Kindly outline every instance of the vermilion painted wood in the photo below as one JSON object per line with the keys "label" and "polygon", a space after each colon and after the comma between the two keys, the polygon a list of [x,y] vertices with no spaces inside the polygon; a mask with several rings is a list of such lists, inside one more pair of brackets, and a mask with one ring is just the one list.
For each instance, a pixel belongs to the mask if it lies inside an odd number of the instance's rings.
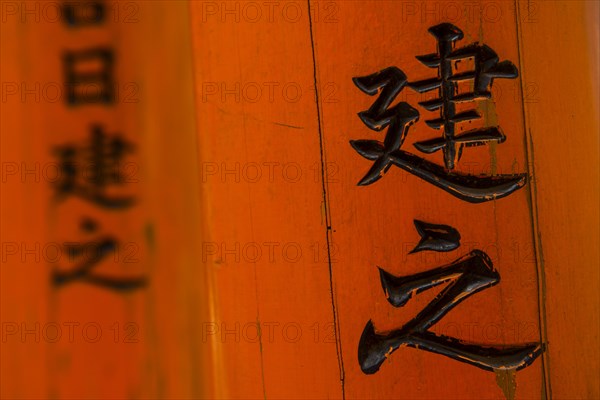
{"label": "vermilion painted wood", "polygon": [[[4,336],[1,343],[0,360],[1,398],[42,398],[46,393],[50,381],[47,371],[49,357],[47,344],[35,342],[35,335],[29,335],[26,342],[21,340],[21,323],[33,330],[36,323],[48,321],[47,308],[49,286],[49,271],[35,260],[35,254],[23,259],[20,250],[24,242],[28,249],[34,249],[36,243],[44,243],[46,239],[45,225],[46,213],[45,206],[40,199],[48,197],[50,192],[48,186],[35,183],[35,175],[30,178],[30,185],[23,184],[20,172],[20,163],[27,163],[30,167],[40,160],[48,160],[47,147],[43,136],[37,132],[43,129],[43,108],[31,100],[26,103],[21,102],[20,95],[2,99],[0,124],[2,133],[0,150],[2,166],[16,165],[14,176],[9,176],[5,166],[0,193],[2,211],[0,226],[3,259],[0,274],[0,310]],[[35,66],[30,60],[32,56],[30,45],[36,47],[27,30],[13,21],[1,24],[1,81],[19,83],[23,81],[35,82],[41,78],[49,79],[49,72],[44,76],[44,70],[23,69],[20,62],[9,62],[10,58]],[[8,326],[16,328],[17,332],[8,340]],[[15,255],[9,256],[8,243],[14,245]],[[45,142],[34,147],[29,144],[41,141]]]}
{"label": "vermilion painted wood", "polygon": [[[252,22],[234,14],[222,18],[220,7],[238,8],[245,3],[226,4],[191,2],[194,47],[196,95],[202,199],[208,239],[202,243],[202,263],[198,265],[213,275],[215,284],[214,315],[206,322],[208,343],[213,343],[220,353],[217,366],[215,396],[226,398],[338,398],[342,395],[334,333],[320,164],[317,110],[315,99],[307,3],[293,3],[302,17],[295,22],[284,21],[281,16]],[[256,325],[260,326],[262,337],[256,341]]]}
{"label": "vermilion painted wood", "polygon": [[[530,185],[506,199],[481,205],[466,205],[400,171],[392,171],[373,187],[358,188],[354,185],[370,165],[348,146],[348,140],[374,137],[355,116],[374,101],[360,92],[349,80],[395,64],[415,79],[431,76],[413,57],[433,51],[436,44],[426,31],[429,26],[447,20],[448,7],[441,3],[424,10],[409,8],[394,2],[334,3],[328,24],[319,3],[313,3],[312,35],[315,48],[316,87],[320,90],[320,120],[323,145],[322,161],[327,167],[326,197],[332,232],[334,304],[339,327],[338,346],[343,358],[344,394],[349,397],[382,398],[454,397],[459,398],[503,398],[501,378],[460,363],[408,348],[397,351],[377,375],[366,377],[359,371],[356,356],[358,339],[366,321],[371,317],[383,328],[394,328],[428,302],[433,294],[424,294],[402,313],[392,309],[383,298],[375,266],[385,266],[396,274],[414,272],[450,261],[467,251],[462,249],[442,257],[405,256],[418,239],[411,222],[414,217],[454,225],[460,230],[468,249],[481,248],[491,255],[502,276],[501,284],[467,300],[441,322],[438,331],[471,340],[504,344],[548,339],[546,332],[557,328],[540,326],[545,323],[543,283],[544,273],[534,242],[537,238],[534,205],[539,200]],[[209,8],[194,4],[193,16],[197,33],[197,92],[208,97],[197,103],[200,114],[228,121],[227,128],[218,134],[204,133],[206,124],[200,122],[199,136],[204,140],[229,142],[223,156],[230,164],[261,161],[252,157],[273,128],[254,129],[248,121],[257,119],[254,109],[278,117],[283,113],[264,99],[255,103],[242,95],[243,85],[253,76],[270,76],[275,67],[263,71],[268,54],[260,50],[248,57],[245,47],[235,59],[228,51],[220,60],[213,41],[225,41],[224,49],[237,48],[229,43],[229,37],[252,32],[259,41],[272,29],[273,21],[255,20],[253,25],[233,7],[229,14],[218,6]],[[548,20],[539,20],[541,9],[559,10],[564,3],[539,4],[482,2],[474,4],[459,3],[459,8],[475,7],[479,12],[450,20],[466,32],[464,43],[481,40],[496,50],[502,59],[514,61],[522,75],[515,81],[497,80],[494,86],[494,103],[480,109],[487,124],[499,124],[509,138],[505,144],[466,150],[461,167],[472,173],[498,173],[529,172],[535,180],[536,170],[528,159],[528,137],[523,116],[524,103],[537,101],[538,88],[552,83],[552,79],[524,81],[519,49],[541,65],[545,65],[532,42],[518,42],[520,24],[527,22],[531,30],[539,24],[555,25]],[[252,394],[265,388],[266,396],[298,381],[297,375],[278,382],[263,373],[253,386],[233,371],[241,359],[252,364],[251,372],[261,363],[242,344],[222,354],[224,362],[233,364],[225,369],[227,395],[243,393],[249,386]],[[523,399],[551,396],[551,358],[546,355],[516,375],[517,391],[505,395]],[[230,280],[220,288],[221,308],[227,316],[234,309],[230,293],[247,294],[245,287]],[[241,205],[239,198],[220,218],[243,209],[274,211],[275,202],[252,202],[253,186],[249,185],[249,204]],[[218,78],[231,89],[239,82],[241,100],[231,101],[233,94],[209,87],[218,64]],[[273,277],[263,277],[258,282],[274,297],[290,289]],[[244,157],[235,156],[234,132],[244,132]],[[323,356],[305,369],[299,380],[308,381],[315,370],[321,371]],[[294,77],[312,66],[296,61],[287,73]],[[410,132],[409,140],[433,134],[421,126]],[[263,309],[270,297],[257,296],[257,310]],[[231,108],[242,109],[243,119],[235,123]],[[596,393],[589,379],[576,388]],[[287,51],[270,43],[273,58]],[[264,225],[241,228],[245,237]],[[313,146],[315,127],[303,139]],[[408,92],[402,99],[414,102],[419,97]],[[267,141],[274,155],[280,152]],[[296,396],[299,392],[287,390],[287,395]],[[221,191],[212,187],[209,196]],[[321,296],[320,303],[325,304],[328,298]],[[218,269],[217,276],[229,273]],[[224,183],[232,184],[230,176]]]}
{"label": "vermilion painted wood", "polygon": [[[40,173],[22,180],[20,176],[7,176],[2,185],[2,243],[24,243],[30,250],[37,242],[41,246],[66,241],[82,241],[87,238],[77,228],[81,216],[95,217],[100,225],[99,233],[114,235],[125,247],[118,255],[118,262],[106,262],[99,266],[104,273],[125,274],[145,273],[149,279],[149,287],[141,292],[122,296],[78,282],[56,291],[50,287],[50,267],[43,254],[38,262],[33,254],[22,262],[19,254],[8,258],[2,265],[2,323],[26,323],[30,329],[38,322],[43,330],[39,344],[31,334],[22,342],[19,334],[9,336],[2,343],[2,398],[199,398],[208,387],[203,380],[209,358],[198,340],[201,320],[207,316],[206,299],[208,291],[203,269],[198,268],[198,252],[193,241],[200,239],[201,226],[199,214],[196,140],[193,104],[193,88],[188,4],[184,2],[130,2],[110,4],[106,24],[96,28],[69,29],[61,22],[35,21],[36,15],[29,15],[29,22],[21,23],[21,14],[10,16],[2,24],[2,82],[26,83],[28,87],[63,84],[61,57],[63,50],[105,45],[115,49],[119,98],[113,107],[88,106],[68,110],[62,98],[52,101],[40,93],[37,101],[32,93],[22,101],[20,92],[2,102],[2,163],[23,162],[31,169],[37,162]],[[74,197],[55,205],[50,184],[41,172],[48,163],[58,163],[52,154],[53,147],[70,142],[82,145],[89,139],[89,124],[100,121],[110,134],[119,132],[136,145],[136,152],[123,161],[135,164],[124,190],[135,195],[139,203],[132,209],[121,213],[102,210]],[[83,337],[80,329],[89,322],[99,324],[103,335],[96,344]],[[62,326],[62,338],[53,344],[44,339],[43,328],[49,322]],[[127,322],[137,327],[132,343],[125,343]],[[78,323],[72,344],[65,323]],[[40,1],[16,5],[33,11]],[[118,323],[119,336],[115,344],[114,323]],[[96,333],[90,327],[90,338]]]}
{"label": "vermilion painted wood", "polygon": [[[334,265],[334,281],[346,377],[345,390],[348,397],[369,398],[500,398],[504,396],[496,375],[436,354],[403,347],[393,353],[375,375],[362,374],[357,361],[358,342],[364,326],[370,318],[383,331],[400,327],[430,301],[437,291],[421,294],[400,310],[388,304],[381,286],[377,266],[398,276],[416,273],[446,264],[475,249],[483,250],[490,256],[501,277],[499,284],[469,298],[455,308],[434,327],[434,331],[478,343],[504,345],[540,341],[535,253],[533,248],[528,186],[502,199],[481,204],[466,203],[403,171],[393,167],[379,182],[363,188],[355,185],[372,165],[347,144],[350,139],[383,139],[383,133],[373,132],[363,125],[356,114],[370,107],[375,98],[363,94],[351,81],[351,77],[368,75],[389,66],[397,66],[413,81],[435,77],[435,71],[423,66],[414,56],[436,52],[436,42],[426,29],[441,22],[451,22],[462,30],[465,37],[457,46],[481,41],[496,51],[501,60],[510,60],[520,69],[514,4],[508,2],[480,3],[476,7],[495,6],[498,10],[498,18],[445,18],[443,3],[434,4],[438,11],[428,14],[409,15],[397,2],[340,3],[340,23],[313,25],[315,41],[318,87],[333,81],[339,89],[337,102],[320,102],[325,159],[341,172],[339,182],[327,184],[333,241],[340,249],[339,262]],[[464,149],[458,170],[478,174],[528,172],[519,80],[495,79],[492,91],[494,101],[478,107],[486,125],[499,125],[507,137],[506,143]],[[451,253],[406,255],[420,239],[413,225],[413,219],[450,225],[458,229],[462,237],[462,246]],[[415,103],[432,97],[420,96],[406,87],[398,97],[420,109],[421,119],[409,132],[403,149],[421,155],[411,146],[414,142],[439,136],[439,132],[428,127],[423,121],[433,116]],[[543,363],[541,359],[516,374],[516,398],[537,398],[542,392]],[[440,153],[424,157],[438,164],[444,163]],[[480,126],[474,122],[460,129]],[[457,3],[462,10],[468,6],[464,3]]]}
{"label": "vermilion painted wood", "polygon": [[545,281],[544,292],[547,326],[549,378],[553,398],[600,398],[598,341],[600,336],[599,314],[600,300],[598,293],[599,281],[599,222],[598,198],[599,127],[598,114],[599,103],[598,28],[598,2],[561,1],[548,3],[530,3],[536,14],[535,23],[520,23],[521,53],[524,80],[536,83],[537,101],[525,104],[526,125],[528,132],[528,144],[535,175],[533,203],[537,205],[533,210],[537,232],[537,251],[541,278]]}
{"label": "vermilion painted wood", "polygon": [[[516,373],[515,398],[598,398],[598,115],[598,49],[597,3],[576,1],[530,2],[309,2],[293,2],[270,6],[253,2],[137,2],[136,22],[124,24],[124,16],[100,28],[71,31],[59,23],[22,23],[15,17],[2,22],[2,83],[62,83],[61,50],[102,43],[116,49],[119,82],[138,84],[137,103],[119,103],[113,108],[85,107],[85,111],[70,111],[62,103],[20,94],[1,99],[2,164],[25,162],[28,168],[55,162],[50,149],[65,142],[86,140],[90,121],[103,122],[109,133],[120,132],[139,146],[132,160],[139,164],[138,182],[127,187],[141,200],[133,211],[121,214],[101,211],[75,198],[55,205],[51,188],[41,173],[9,175],[3,168],[1,242],[18,244],[18,255],[8,255],[4,246],[0,284],[3,331],[11,322],[19,325],[19,333],[1,338],[1,398],[504,398],[513,394],[496,375],[441,356],[407,348],[398,349],[374,376],[361,373],[356,356],[359,336],[369,318],[381,329],[395,328],[416,314],[436,293],[419,294],[403,309],[392,308],[380,287],[377,265],[397,275],[418,272],[452,261],[475,247],[487,251],[501,275],[501,284],[470,297],[439,322],[436,332],[491,344],[544,340],[549,350],[531,366]],[[479,205],[468,205],[396,168],[367,188],[355,186],[371,164],[350,147],[348,140],[384,137],[365,128],[356,115],[375,100],[356,89],[351,79],[395,64],[414,80],[433,76],[413,56],[435,51],[435,42],[426,29],[439,22],[452,22],[465,32],[464,44],[481,40],[519,68],[519,79],[494,81],[494,102],[480,109],[488,124],[500,124],[508,140],[500,145],[466,149],[460,167],[474,173],[528,172],[534,179],[523,189],[504,199]],[[142,292],[123,297],[79,283],[56,291],[50,287],[50,264],[22,250],[83,237],[76,227],[81,215],[98,217],[102,231],[139,246],[138,262],[102,265],[105,272],[146,272],[151,285]],[[462,248],[444,255],[406,255],[419,239],[412,223],[413,218],[455,226],[462,234]],[[54,344],[30,334],[21,340],[21,324],[46,326],[50,321],[63,324],[63,338]],[[74,343],[69,343],[64,322],[99,323],[104,333],[99,343],[88,343],[77,329]],[[437,135],[424,126],[425,111],[410,134],[405,145]],[[138,325],[138,343],[122,343],[126,322]],[[415,106],[419,97],[406,88],[399,97]],[[120,343],[115,343],[111,326],[120,323]],[[473,12],[456,16],[456,8]],[[436,153],[426,158],[441,164]]]}

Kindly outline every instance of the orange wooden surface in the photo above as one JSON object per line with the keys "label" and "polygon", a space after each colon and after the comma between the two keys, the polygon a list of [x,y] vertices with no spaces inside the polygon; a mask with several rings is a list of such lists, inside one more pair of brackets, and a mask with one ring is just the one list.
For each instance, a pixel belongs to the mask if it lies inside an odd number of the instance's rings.
{"label": "orange wooden surface", "polygon": [[[18,324],[19,332],[3,336],[1,355],[1,398],[198,398],[206,389],[203,379],[209,358],[196,338],[200,335],[198,321],[208,313],[204,299],[209,290],[202,269],[197,268],[197,254],[194,243],[200,236],[199,217],[196,140],[193,105],[191,43],[187,2],[152,2],[108,3],[107,22],[99,27],[69,28],[42,2],[17,3],[16,16],[3,9],[2,34],[2,163],[4,170],[2,185],[2,246],[17,244],[17,254],[10,254],[12,248],[3,247],[1,283],[3,330]],[[128,184],[116,192],[136,195],[137,203],[132,209],[116,212],[104,210],[74,196],[57,203],[51,184],[53,170],[44,168],[58,163],[51,149],[67,143],[84,145],[89,138],[89,125],[102,122],[108,134],[119,133],[136,145],[136,151],[125,158]],[[43,250],[66,241],[90,240],[77,229],[82,216],[94,217],[101,225],[98,233],[114,235],[122,244],[115,261],[109,259],[97,267],[99,271],[117,276],[143,274],[150,280],[147,288],[124,296],[83,283],[74,283],[57,290],[50,286],[51,258]],[[120,95],[114,105],[69,107],[51,89],[63,85],[62,51],[100,45],[110,46],[116,54],[115,70]],[[95,328],[91,326],[87,337],[82,334],[84,324],[98,324],[103,333],[97,342],[93,339]],[[31,330],[38,323],[39,342],[33,333],[22,337],[22,322]],[[52,344],[53,332],[56,323],[62,328],[62,337]],[[39,171],[22,178],[22,163]],[[40,85],[36,95],[22,92],[21,83],[30,89]],[[69,323],[76,323],[73,340],[69,339]],[[20,87],[16,94],[7,91],[14,82]],[[22,256],[23,249],[34,249],[33,254]],[[22,18],[21,9],[34,11]],[[7,168],[17,163],[17,173]]]}
{"label": "orange wooden surface", "polygon": [[[229,207],[212,206],[210,214],[216,226],[210,232],[224,231],[218,244],[240,244],[241,261],[217,249],[215,275],[224,282],[217,291],[220,301],[218,314],[240,318],[239,298],[229,293],[247,295],[246,275],[226,269],[233,264],[268,270],[268,262],[247,263],[242,248],[266,228],[272,233],[287,229],[262,218],[258,225],[254,216],[266,213],[274,218],[288,219],[280,199],[288,190],[272,183],[268,198],[262,195],[267,183],[244,176],[244,166],[264,163],[268,154],[277,155],[277,163],[296,163],[299,156],[296,136],[280,132],[281,118],[288,115],[278,107],[287,102],[286,110],[296,116],[293,126],[304,128],[303,148],[319,151],[327,179],[323,187],[307,187],[295,201],[298,205],[321,194],[326,201],[323,217],[307,219],[307,225],[330,226],[331,277],[321,273],[312,284],[331,278],[336,328],[342,395],[351,398],[540,398],[553,397],[552,386],[555,379],[569,385],[551,365],[552,354],[565,352],[552,346],[553,331],[563,340],[577,336],[573,330],[560,327],[564,320],[545,315],[548,295],[544,280],[546,273],[538,242],[539,232],[537,184],[538,159],[533,166],[530,134],[524,111],[530,103],[539,103],[540,88],[554,84],[550,76],[526,79],[524,59],[543,67],[548,65],[535,43],[543,38],[535,29],[543,25],[550,32],[556,23],[547,13],[558,12],[566,3],[454,2],[403,3],[379,0],[375,2],[312,2],[311,21],[303,5],[293,14],[255,14],[255,7],[243,2],[234,4],[193,3],[197,90],[201,160],[222,160],[204,166],[210,200],[223,198]],[[464,171],[478,173],[530,173],[532,184],[507,198],[481,205],[466,205],[404,172],[391,170],[378,184],[364,188],[354,186],[370,165],[353,152],[347,141],[374,136],[360,122],[355,114],[369,107],[373,99],[359,92],[350,79],[393,65],[401,67],[412,79],[424,79],[429,73],[413,56],[433,51],[436,45],[425,29],[448,18],[466,32],[464,42],[481,41],[495,49],[502,60],[512,60],[521,72],[519,80],[496,80],[493,90],[494,101],[480,108],[487,124],[499,124],[509,138],[504,144],[465,150],[461,166]],[[356,358],[359,335],[370,317],[383,329],[397,327],[433,297],[425,293],[407,310],[391,310],[381,292],[376,265],[400,275],[448,262],[467,252],[463,248],[444,256],[406,256],[418,239],[411,222],[414,218],[457,226],[469,249],[478,248],[488,251],[501,274],[501,284],[466,301],[439,323],[436,331],[479,342],[507,344],[534,341],[546,342],[551,350],[529,367],[516,374],[516,391],[507,389],[502,374],[494,375],[437,355],[406,348],[394,353],[375,376],[366,376],[360,372]],[[310,366],[283,358],[287,364],[304,366],[302,375],[288,371],[286,379],[271,378],[263,355],[278,349],[275,343],[233,344],[222,337],[225,396],[261,395],[312,396],[323,384],[311,375],[332,359],[331,354],[316,356]],[[308,82],[312,73],[320,95],[318,128],[302,106],[287,99],[267,99],[266,91],[274,82],[280,87],[289,82]],[[277,275],[257,275],[256,314],[272,310],[270,303],[303,283],[291,286]],[[594,351],[586,364],[591,372],[570,390],[560,391],[556,398],[593,398],[599,394],[597,384],[591,376],[598,371]],[[296,46],[296,28],[308,25],[314,47],[314,60],[298,60],[305,46]],[[576,315],[598,314],[593,293],[587,292],[589,305]],[[240,360],[251,364],[253,383],[238,373]],[[588,331],[589,342],[597,342],[596,324],[577,319]],[[565,28],[559,34],[569,44],[582,39]],[[410,132],[409,140],[429,134],[422,124]],[[593,278],[597,257],[594,252],[585,255]],[[590,226],[579,233],[592,243],[598,240]],[[597,193],[592,184],[592,197],[584,203],[596,210]],[[589,51],[579,48],[571,58],[574,64]],[[312,381],[311,389],[293,390],[293,385]],[[249,195],[226,200],[246,186]],[[399,96],[406,101],[418,101],[418,96],[410,93]],[[590,279],[586,288],[591,292],[597,289],[597,279]],[[243,212],[253,219],[240,224],[237,213]],[[452,13],[456,8],[472,12],[459,17]],[[553,47],[550,58],[559,59],[562,53]],[[228,219],[236,219],[232,232],[226,229]],[[570,303],[569,294],[557,291],[556,295]],[[328,300],[323,294],[316,300],[321,308]],[[561,198],[564,209],[576,200]],[[304,296],[305,307],[310,307],[314,299]],[[285,79],[279,79],[280,69],[287,69]],[[556,99],[548,93],[543,101],[552,102]],[[235,171],[223,171],[239,165],[237,181]],[[579,2],[569,7],[574,10],[585,5]],[[560,41],[557,33],[546,40]],[[301,240],[313,234],[298,233]],[[584,122],[595,121],[593,112]],[[292,302],[288,310],[293,316],[295,307]],[[590,132],[586,140],[598,141]],[[202,139],[213,145],[203,147]],[[235,283],[241,274],[244,283]],[[261,353],[252,358],[252,349]],[[591,33],[598,28],[589,23]],[[214,126],[225,127],[211,133]],[[312,356],[314,351],[301,347]]]}
{"label": "orange wooden surface", "polygon": [[600,397],[599,371],[600,355],[599,291],[600,273],[599,194],[598,190],[599,174],[599,76],[598,51],[599,46],[598,13],[598,2],[574,2],[562,1],[538,5],[534,8],[536,23],[520,24],[522,70],[525,81],[535,82],[538,89],[537,102],[528,102],[524,106],[531,164],[534,168],[533,197],[538,263],[544,282],[542,297],[545,301],[548,372],[552,399],[591,399]]}
{"label": "orange wooden surface", "polygon": [[[98,27],[73,29],[49,18],[45,2],[2,2],[1,49],[1,156],[2,160],[0,307],[2,324],[0,398],[183,398],[546,399],[600,399],[599,367],[598,54],[597,1],[272,1],[171,1],[110,2],[108,23]],[[436,51],[436,42],[426,29],[441,22],[451,22],[465,33],[459,45],[482,41],[519,68],[518,79],[495,79],[492,100],[477,107],[486,125],[500,125],[507,142],[465,149],[458,170],[478,174],[527,172],[531,178],[524,188],[503,199],[470,205],[395,167],[372,186],[355,185],[371,165],[348,144],[351,139],[383,139],[385,132],[370,131],[356,116],[376,100],[360,91],[351,80],[393,65],[401,68],[412,81],[435,76],[414,57]],[[389,305],[381,288],[377,266],[399,276],[420,272],[451,262],[475,248],[487,252],[502,277],[499,284],[465,300],[434,326],[433,332],[491,345],[544,341],[548,349],[532,365],[514,374],[514,388],[508,374],[489,372],[439,355],[404,346],[393,353],[374,376],[361,373],[357,358],[358,340],[369,318],[382,330],[396,329],[426,305],[440,290],[422,292],[399,310]],[[123,212],[104,211],[74,196],[58,203],[44,167],[57,161],[51,149],[67,142],[84,143],[91,122],[101,122],[109,133],[120,132],[137,147],[127,159],[135,164],[133,180],[124,188],[138,199],[136,206]],[[82,215],[98,219],[101,233],[111,233],[133,250],[133,263],[120,259],[100,265],[104,273],[147,275],[148,287],[124,296],[79,282],[57,290],[51,287],[47,245],[86,238],[77,228]],[[100,43],[114,48],[121,99],[112,106],[82,106],[71,109],[42,88],[62,83],[61,52]],[[419,241],[413,219],[455,226],[462,236],[462,247],[449,253],[408,253]],[[103,336],[97,343],[77,333],[71,343],[65,323],[99,323]],[[420,108],[421,120],[411,128],[404,146],[439,135],[423,122],[432,115]],[[63,327],[61,339],[52,344],[43,329],[55,322]],[[406,87],[397,98],[415,106],[424,98]],[[40,324],[40,341],[21,326]],[[137,333],[132,344],[125,340],[127,322]],[[440,152],[425,157],[441,165]],[[114,323],[119,327],[119,339],[114,341]]]}
{"label": "orange wooden surface", "polygon": [[[417,296],[401,310],[389,306],[382,291],[377,266],[395,275],[408,275],[449,263],[473,249],[483,250],[490,256],[501,277],[499,284],[467,299],[434,326],[434,331],[471,342],[503,345],[539,341],[539,331],[535,258],[529,256],[532,243],[527,187],[502,199],[481,204],[468,204],[397,168],[390,170],[381,180],[370,186],[357,187],[356,183],[370,167],[371,162],[360,157],[348,144],[349,139],[384,139],[381,133],[372,132],[361,123],[355,113],[369,108],[374,99],[358,90],[350,79],[339,79],[343,77],[365,76],[391,65],[397,66],[413,81],[434,77],[431,69],[422,65],[414,56],[436,52],[436,42],[425,29],[443,21],[443,10],[426,18],[403,16],[395,1],[354,3],[339,10],[344,19],[337,24],[314,24],[318,86],[330,81],[337,82],[340,102],[321,104],[326,159],[343,172],[339,183],[327,185],[334,241],[340,248],[340,262],[333,267],[344,353],[346,379],[345,386],[348,397],[369,398],[503,398],[494,374],[442,356],[416,349],[402,348],[393,353],[375,375],[363,375],[356,359],[358,344],[365,323],[371,318],[376,328],[384,331],[396,328],[410,319],[434,297],[435,293],[427,292]],[[478,109],[483,113],[486,125],[499,124],[508,138],[505,143],[464,149],[458,169],[477,174],[524,172],[526,165],[521,98],[507,95],[517,82],[498,78],[492,88],[494,102]],[[494,49],[502,60],[512,60],[518,68],[517,33],[509,2],[498,3],[500,18],[458,19],[451,22],[462,29],[465,37],[457,47],[479,40]],[[413,225],[413,219],[453,226],[459,230],[464,245],[449,253],[419,253],[407,255],[420,239]],[[536,398],[542,391],[542,359],[517,374],[517,398]],[[435,114],[421,110],[421,120],[409,131],[404,147],[411,151],[413,142],[440,136],[423,122]],[[415,107],[417,101],[433,97],[420,96],[407,88],[398,96]],[[441,153],[425,157],[438,164],[443,163]],[[334,41],[327,38],[352,36],[353,40]],[[476,127],[464,123],[460,129]]]}
{"label": "orange wooden surface", "polygon": [[[215,395],[230,398],[340,398],[341,391],[333,327],[333,316],[327,255],[326,228],[323,212],[317,112],[314,97],[309,24],[306,18],[294,23],[235,22],[235,14],[224,20],[201,2],[192,2],[194,53],[196,65],[196,104],[198,127],[202,199],[209,238],[201,243],[202,267],[214,275],[216,292],[215,315],[205,322],[206,342],[214,342],[221,352]],[[301,3],[300,13],[307,15],[306,4]],[[262,331],[257,341],[256,326]]]}

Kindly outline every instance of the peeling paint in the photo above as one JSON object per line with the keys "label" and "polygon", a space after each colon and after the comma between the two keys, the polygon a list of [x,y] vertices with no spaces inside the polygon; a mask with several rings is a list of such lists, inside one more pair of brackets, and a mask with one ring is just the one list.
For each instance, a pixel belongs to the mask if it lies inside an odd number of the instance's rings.
{"label": "peeling paint", "polygon": [[496,381],[498,385],[502,390],[506,400],[514,400],[516,391],[516,369],[501,368],[494,370],[496,377]]}

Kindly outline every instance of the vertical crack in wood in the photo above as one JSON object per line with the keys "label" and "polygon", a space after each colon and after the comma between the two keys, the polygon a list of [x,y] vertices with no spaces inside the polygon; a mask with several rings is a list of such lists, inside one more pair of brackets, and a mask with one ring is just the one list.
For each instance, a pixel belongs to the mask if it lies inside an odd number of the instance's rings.
{"label": "vertical crack in wood", "polygon": [[[515,19],[519,66],[521,72],[520,81],[520,86],[524,135],[524,144],[527,168],[527,173],[531,178],[529,181],[529,203],[533,241],[536,260],[537,279],[538,291],[538,312],[539,318],[540,340],[543,344],[548,344],[547,335],[546,302],[546,281],[542,242],[539,229],[537,202],[537,183],[535,177],[535,173],[533,139],[528,122],[528,112],[524,95],[525,69],[523,63],[522,50],[521,46],[523,33],[521,23],[520,4],[519,0],[514,0],[515,10]],[[541,358],[543,371],[542,394],[542,398],[547,399],[552,398],[552,394],[550,376],[550,367],[549,352],[547,348],[542,354]],[[526,0],[526,6],[529,7],[529,0]]]}
{"label": "vertical crack in wood", "polygon": [[324,142],[322,128],[322,123],[317,76],[317,68],[315,47],[313,30],[310,0],[307,0],[307,5],[311,46],[313,67],[313,79],[315,91],[315,103],[317,111],[317,118],[319,138],[322,188],[323,200],[322,200],[325,211],[327,253],[329,274],[330,291],[333,317],[334,329],[336,341],[336,352],[337,354],[342,396],[345,400],[345,378],[343,357],[338,314],[336,306],[333,278],[331,255],[331,240],[332,234],[330,212],[328,187],[325,156]]}

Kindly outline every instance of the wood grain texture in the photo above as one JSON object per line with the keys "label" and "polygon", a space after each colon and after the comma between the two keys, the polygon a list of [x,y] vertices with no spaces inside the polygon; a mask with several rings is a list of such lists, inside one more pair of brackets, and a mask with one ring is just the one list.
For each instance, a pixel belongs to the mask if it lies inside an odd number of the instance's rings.
{"label": "wood grain texture", "polygon": [[243,2],[219,3],[192,2],[197,111],[202,197],[208,239],[198,244],[202,249],[202,266],[213,275],[216,289],[215,314],[204,322],[207,342],[213,343],[220,355],[214,395],[220,398],[340,398],[341,389],[334,331],[326,237],[327,226],[323,213],[323,187],[321,183],[318,123],[315,99],[307,3],[298,3],[288,19],[283,18],[280,7],[270,23],[267,15],[252,22],[242,16]]}
{"label": "wood grain texture", "polygon": [[[392,354],[376,374],[367,376],[360,371],[356,356],[359,338],[367,321],[372,319],[376,327],[383,331],[400,327],[429,302],[436,293],[422,293],[401,309],[394,309],[387,302],[379,281],[378,266],[395,275],[405,275],[424,271],[450,262],[474,249],[480,249],[489,254],[501,277],[499,284],[470,298],[458,306],[434,327],[434,331],[474,342],[505,345],[540,340],[535,262],[527,187],[503,199],[475,205],[463,202],[399,169],[392,169],[379,181],[363,188],[355,185],[372,164],[357,154],[348,144],[349,139],[383,139],[383,134],[369,131],[355,114],[368,108],[374,100],[357,89],[350,78],[370,74],[390,66],[398,66],[412,81],[434,77],[436,72],[421,65],[414,57],[436,51],[436,42],[426,29],[444,21],[444,3],[428,3],[431,14],[409,14],[394,1],[340,3],[340,23],[314,25],[318,85],[333,80],[339,88],[339,102],[321,104],[325,158],[342,172],[340,183],[327,185],[334,241],[340,248],[339,263],[334,265],[334,286],[339,315],[346,378],[345,385],[347,397],[355,398],[504,398],[493,374],[439,355],[404,347]],[[459,167],[463,171],[478,174],[523,172],[526,167],[525,136],[521,112],[522,100],[509,93],[519,87],[516,81],[497,79],[492,89],[493,100],[480,110],[487,125],[499,124],[507,136],[506,143],[465,149]],[[518,46],[514,11],[508,3],[500,2],[498,18],[461,18],[450,21],[464,31],[465,37],[458,45],[481,41],[494,49],[502,60],[510,60],[518,66]],[[449,253],[407,255],[420,239],[413,225],[413,219],[454,226],[462,236],[463,246]],[[516,373],[516,398],[537,398],[542,391],[543,364],[538,360],[532,366]],[[421,109],[421,120],[409,131],[404,147],[413,152],[412,143],[440,135],[421,121],[431,116]],[[398,97],[414,105],[424,98],[406,88]],[[439,164],[443,162],[438,152],[426,158]],[[332,40],[351,36],[353,40]]]}
{"label": "wood grain texture", "polygon": [[[33,11],[44,2],[16,2],[18,15],[3,9],[1,29],[1,233],[0,308],[2,327],[0,359],[0,397],[10,399],[56,398],[387,399],[599,399],[599,236],[598,3],[594,1],[343,1],[311,0],[276,2],[192,1],[112,2],[108,22],[100,27],[69,29],[61,22],[27,13],[23,22],[20,6]],[[528,185],[505,198],[478,204],[468,204],[394,166],[377,183],[362,187],[356,185],[372,165],[348,144],[353,139],[383,140],[385,133],[369,130],[357,116],[376,100],[360,91],[351,80],[396,65],[413,81],[436,76],[414,57],[436,51],[436,42],[426,29],[441,22],[451,22],[465,33],[459,45],[482,41],[519,69],[518,79],[496,79],[492,88],[493,100],[477,105],[484,125],[500,126],[508,139],[502,144],[465,148],[458,170],[474,174],[528,173]],[[449,263],[477,248],[487,253],[500,275],[500,283],[466,299],[433,327],[433,332],[491,346],[543,341],[548,350],[530,366],[513,374],[508,371],[488,372],[443,356],[404,346],[390,355],[376,374],[364,375],[358,362],[358,342],[369,319],[381,332],[401,327],[433,299],[440,288],[417,294],[402,308],[391,307],[381,286],[378,266],[395,275],[418,273]],[[130,212],[106,212],[75,197],[56,201],[45,167],[57,161],[51,149],[68,142],[84,143],[92,121],[104,124],[108,133],[119,132],[136,144],[134,180],[127,188],[140,201]],[[121,259],[100,265],[104,273],[144,273],[150,282],[145,290],[123,296],[78,282],[57,290],[50,285],[52,266],[44,247],[84,238],[78,226],[82,216],[95,217],[102,231],[133,247],[133,263]],[[114,47],[121,99],[112,107],[69,108],[42,88],[62,83],[61,52],[97,44]],[[461,246],[449,253],[409,253],[420,240],[413,220],[455,227],[461,234]],[[421,111],[420,119],[410,130],[402,149],[418,154],[412,143],[440,135],[423,122],[433,116],[416,104],[429,97],[406,88],[397,97]],[[103,335],[97,343],[81,335],[84,324],[99,323]],[[48,340],[53,322],[62,326],[62,338],[55,343]],[[124,342],[127,322],[138,328],[133,343]],[[69,340],[68,323],[78,323],[73,342]],[[440,152],[424,158],[442,165]],[[114,341],[115,322],[121,335]]]}
{"label": "wood grain texture", "polygon": [[542,293],[547,321],[548,363],[549,397],[559,399],[590,399],[600,397],[599,334],[599,230],[598,193],[599,131],[598,111],[599,107],[598,24],[598,3],[590,1],[555,1],[551,2],[522,2],[521,12],[531,12],[535,19],[528,23],[520,23],[521,53],[524,81],[533,83],[538,92],[534,101],[524,104],[530,161],[535,178],[532,184],[538,261],[540,276],[545,282]]}

